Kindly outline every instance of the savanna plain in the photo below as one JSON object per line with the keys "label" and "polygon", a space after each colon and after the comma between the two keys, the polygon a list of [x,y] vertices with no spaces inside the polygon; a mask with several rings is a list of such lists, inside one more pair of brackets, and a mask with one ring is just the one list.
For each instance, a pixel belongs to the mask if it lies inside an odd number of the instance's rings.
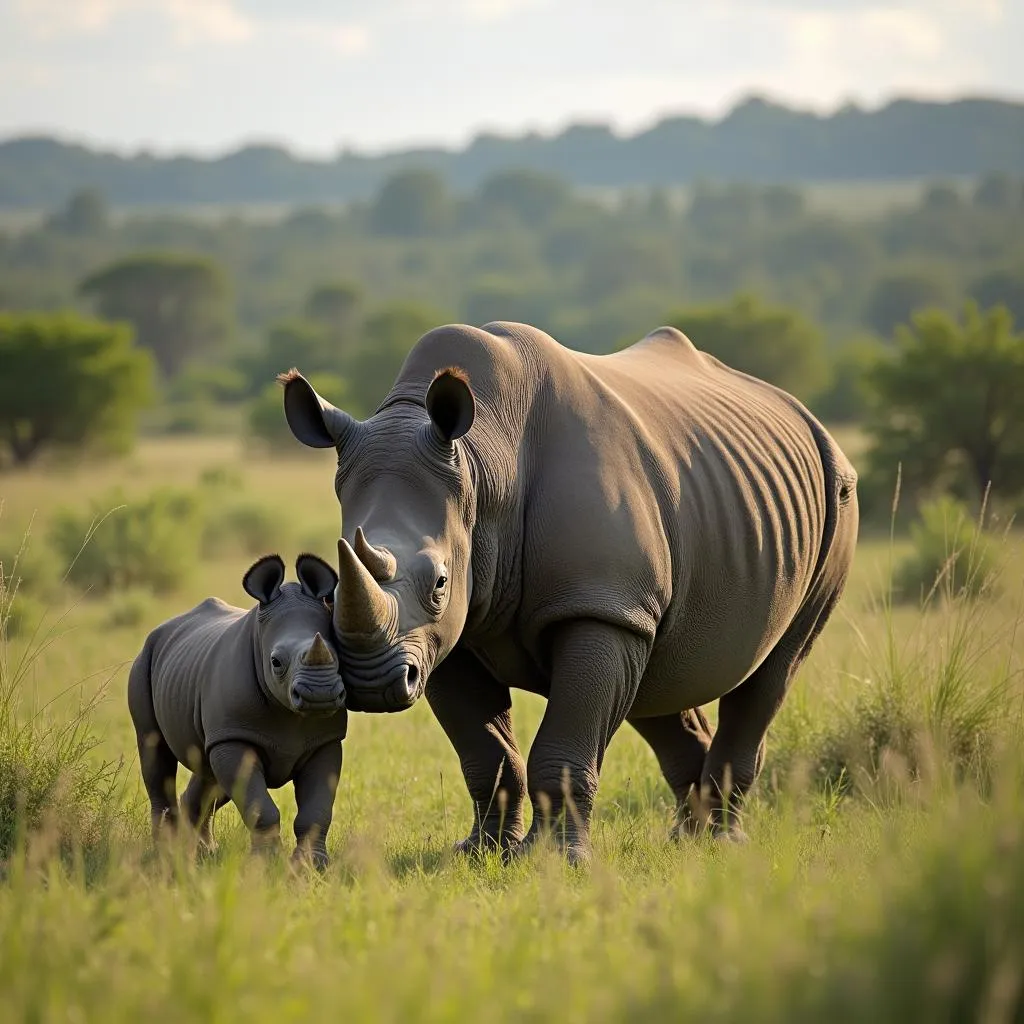
{"label": "savanna plain", "polygon": [[[331,456],[296,449],[270,456],[228,439],[146,440],[125,460],[94,464],[75,460],[0,478],[0,528],[5,576],[0,659],[0,1019],[31,1021],[490,1020],[1024,1021],[1024,625],[1024,533],[997,530],[993,577],[974,598],[942,582],[924,600],[890,601],[892,568],[908,555],[906,534],[863,533],[846,596],[802,669],[770,733],[765,771],[748,806],[744,847],[701,838],[669,842],[672,800],[651,753],[628,725],[614,738],[602,772],[590,869],[569,869],[551,849],[512,865],[458,858],[450,847],[468,832],[470,812],[456,755],[424,702],[397,716],[351,715],[325,875],[292,871],[287,862],[250,858],[246,830],[230,805],[215,818],[216,854],[195,864],[180,850],[154,855],[125,693],[128,668],[150,627],[212,594],[246,607],[241,575],[258,554],[277,549],[290,566],[302,549],[332,558],[338,529]],[[101,597],[60,582],[67,569],[47,538],[88,524],[114,506],[113,487],[127,503],[167,484],[192,497],[152,548],[181,558],[157,592],[123,583]],[[541,700],[517,693],[514,710],[521,747],[527,748],[544,709]],[[287,789],[275,792],[288,840],[295,802]],[[82,549],[82,561],[117,520],[113,511]],[[856,460],[858,439],[842,437]]]}

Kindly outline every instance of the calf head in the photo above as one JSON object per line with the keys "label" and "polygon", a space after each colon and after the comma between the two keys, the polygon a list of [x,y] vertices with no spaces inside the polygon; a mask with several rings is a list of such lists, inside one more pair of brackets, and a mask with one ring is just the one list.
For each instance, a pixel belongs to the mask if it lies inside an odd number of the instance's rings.
{"label": "calf head", "polygon": [[285,416],[296,439],[312,447],[337,448],[336,492],[342,511],[338,585],[333,620],[351,710],[398,711],[410,707],[422,693],[430,673],[455,645],[465,624],[471,592],[471,539],[476,513],[476,495],[465,451],[458,442],[474,422],[475,402],[465,374],[454,368],[438,372],[421,398],[395,401],[364,422],[357,421],[319,396],[296,369],[283,376]]}
{"label": "calf head", "polygon": [[244,590],[259,603],[256,615],[256,647],[257,669],[268,692],[282,706],[301,715],[331,714],[345,706],[345,692],[336,654],[332,647],[330,602],[339,579],[331,566],[316,556],[302,553],[295,563],[299,583],[284,583],[285,567],[280,556],[273,554],[261,558],[246,573],[242,581]]}

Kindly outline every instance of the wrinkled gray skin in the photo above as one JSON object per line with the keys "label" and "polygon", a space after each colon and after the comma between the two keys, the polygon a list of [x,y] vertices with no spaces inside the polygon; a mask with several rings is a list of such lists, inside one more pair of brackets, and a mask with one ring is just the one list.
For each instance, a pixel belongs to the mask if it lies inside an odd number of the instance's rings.
{"label": "wrinkled gray skin", "polygon": [[[567,811],[556,833],[574,861],[588,857],[588,825],[605,748],[625,720],[649,742],[678,801],[677,830],[707,826],[725,838],[743,838],[736,812],[763,765],[766,732],[798,667],[841,596],[854,551],[858,526],[855,471],[821,424],[794,398],[701,352],[677,330],[662,327],[624,351],[602,357],[576,353],[526,324],[492,323],[481,329],[459,325],[434,329],[416,343],[377,414],[359,423],[318,396],[296,370],[282,376],[286,417],[295,436],[307,445],[338,449],[336,488],[343,514],[334,623],[351,710],[392,711],[410,706],[423,691],[457,751],[475,810],[475,824],[462,849],[490,842],[518,852],[530,848],[549,813]],[[516,744],[510,714],[510,686],[542,694],[549,702],[526,764]],[[713,738],[700,705],[719,699],[719,725]],[[524,802],[533,801],[533,823],[524,840]]]}
{"label": "wrinkled gray skin", "polygon": [[312,555],[300,555],[295,565],[299,583],[283,583],[286,569],[280,557],[271,554],[253,565],[242,580],[245,591],[259,603],[247,611],[212,598],[153,629],[133,664],[128,681],[128,704],[136,731],[143,779],[151,802],[154,839],[165,826],[176,827],[179,813],[175,782],[179,763],[194,772],[180,803],[187,820],[209,846],[212,814],[231,797],[252,832],[253,850],[275,849],[280,844],[280,815],[268,791],[294,781],[297,808],[294,861],[310,858],[319,869],[327,865],[326,843],[342,761],[342,741],[347,731],[345,693],[331,636],[330,600],[338,580],[332,566]]}

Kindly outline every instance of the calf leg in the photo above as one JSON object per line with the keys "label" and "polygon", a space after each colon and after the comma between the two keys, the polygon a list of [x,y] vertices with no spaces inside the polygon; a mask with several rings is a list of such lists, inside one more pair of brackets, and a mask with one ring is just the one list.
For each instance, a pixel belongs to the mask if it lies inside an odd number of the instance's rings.
{"label": "calf leg", "polygon": [[647,718],[630,719],[630,723],[652,748],[664,776],[675,797],[676,811],[673,838],[697,830],[691,803],[691,795],[695,787],[699,787],[707,753],[712,741],[712,731],[704,713],[699,707],[680,713]]}
{"label": "calf leg", "polygon": [[557,838],[572,863],[589,860],[589,823],[605,750],[633,702],[649,653],[649,643],[636,635],[601,622],[580,620],[559,625],[553,635],[551,687],[547,707],[528,759],[527,780],[534,813],[531,828],[520,849],[526,851],[553,820],[558,820]]}
{"label": "calf leg", "polygon": [[209,756],[212,770],[218,784],[236,805],[252,835],[252,848],[254,852],[273,851],[280,847],[280,814],[267,789],[262,763],[256,751],[246,744],[238,742],[225,742],[214,745]]}
{"label": "calf leg", "polygon": [[309,757],[296,774],[294,784],[297,807],[294,830],[297,845],[292,858],[295,863],[309,858],[318,870],[324,870],[328,863],[326,839],[332,822],[334,802],[342,766],[342,744],[334,741],[319,748]]}
{"label": "calf leg", "polygon": [[513,732],[511,714],[511,695],[508,687],[496,681],[475,656],[466,651],[456,649],[433,671],[426,688],[426,695],[431,708],[458,754],[465,781],[473,803],[474,821],[469,836],[455,845],[458,850],[469,853],[487,845],[505,850],[517,843],[524,834],[523,811],[526,789],[526,769]]}
{"label": "calf leg", "polygon": [[153,705],[150,671],[150,653],[147,646],[135,660],[129,673],[128,690],[128,705],[135,729],[142,777],[151,805],[151,826],[154,840],[158,839],[164,828],[175,829],[178,819],[178,808],[176,794],[177,759],[168,745],[159,727]]}
{"label": "calf leg", "polygon": [[209,766],[205,765],[198,768],[193,774],[181,799],[181,807],[191,827],[199,833],[199,840],[202,847],[212,850],[213,844],[211,828],[214,812],[228,801],[228,797],[219,786]]}

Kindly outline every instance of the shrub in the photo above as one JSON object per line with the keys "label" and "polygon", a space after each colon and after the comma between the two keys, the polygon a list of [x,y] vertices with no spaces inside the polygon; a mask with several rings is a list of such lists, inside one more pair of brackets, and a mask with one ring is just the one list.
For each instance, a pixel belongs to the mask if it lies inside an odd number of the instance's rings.
{"label": "shrub", "polygon": [[278,510],[257,502],[246,500],[239,500],[210,511],[206,515],[202,538],[202,554],[213,558],[236,552],[248,556],[256,556],[281,549],[288,542],[289,525],[286,516]]}
{"label": "shrub", "polygon": [[853,695],[823,715],[798,692],[783,707],[771,738],[771,771],[782,779],[808,768],[817,783],[828,789],[868,793],[891,776],[894,765],[912,781],[935,773],[987,789],[1001,747],[1017,743],[1013,698],[1020,674],[1013,659],[1002,654],[1013,649],[1020,621],[993,625],[985,605],[975,600],[969,587],[961,586],[935,614],[919,612],[915,628],[897,630],[889,597],[883,604],[887,633],[883,643],[873,644],[861,637],[864,672]]}
{"label": "shrub", "polygon": [[62,572],[51,549],[44,544],[31,544],[27,535],[24,540],[16,542],[8,538],[0,538],[0,573],[7,582],[8,590],[23,596],[30,596],[43,599],[55,596],[59,590]]}
{"label": "shrub", "polygon": [[145,590],[131,589],[111,596],[104,625],[109,629],[132,628],[139,627],[147,623],[154,613],[154,604],[152,594]]}
{"label": "shrub", "polygon": [[[19,698],[41,652],[55,641],[54,625],[46,626],[43,606],[15,594],[0,578],[0,864],[14,852],[20,834],[37,832],[45,827],[47,838],[63,853],[98,851],[112,834],[112,819],[118,813],[115,793],[121,774],[120,764],[109,761],[95,761],[92,755],[97,742],[89,726],[98,695],[58,722],[47,713],[21,707]],[[32,633],[32,639],[16,657],[11,650],[11,640],[17,632]]]}
{"label": "shrub", "polygon": [[935,593],[973,598],[992,593],[996,585],[996,558],[993,542],[983,533],[979,524],[972,519],[964,505],[947,496],[921,505],[918,520],[911,525],[913,551],[897,568],[894,583],[895,594],[903,601],[927,600]]}
{"label": "shrub", "polygon": [[171,592],[188,577],[197,559],[201,529],[201,505],[196,495],[185,491],[161,488],[142,499],[125,499],[118,490],[94,501],[84,513],[67,507],[57,511],[51,531],[51,542],[69,567],[68,580],[77,586],[101,594],[134,586],[147,587],[158,593]]}

